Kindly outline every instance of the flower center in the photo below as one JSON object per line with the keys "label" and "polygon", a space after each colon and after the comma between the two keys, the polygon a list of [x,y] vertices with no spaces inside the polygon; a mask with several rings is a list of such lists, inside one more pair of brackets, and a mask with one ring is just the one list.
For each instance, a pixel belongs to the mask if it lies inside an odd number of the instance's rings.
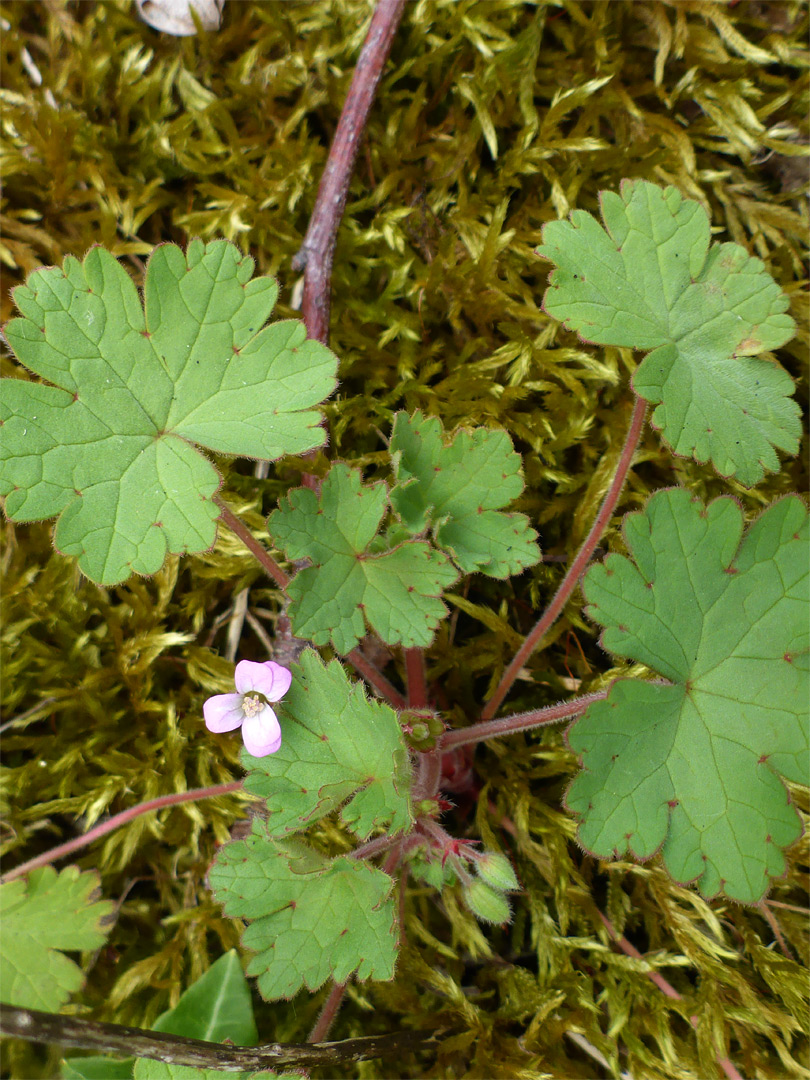
{"label": "flower center", "polygon": [[254,716],[261,712],[264,707],[264,702],[257,696],[244,695],[242,702],[242,710],[246,718]]}

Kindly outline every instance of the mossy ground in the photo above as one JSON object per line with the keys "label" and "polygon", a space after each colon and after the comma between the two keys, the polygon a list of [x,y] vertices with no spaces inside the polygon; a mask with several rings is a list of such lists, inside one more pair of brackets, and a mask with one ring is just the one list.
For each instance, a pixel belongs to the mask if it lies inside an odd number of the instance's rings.
{"label": "mossy ground", "polygon": [[[339,456],[376,471],[394,410],[422,408],[445,423],[504,426],[524,456],[527,488],[517,507],[533,517],[546,555],[569,557],[584,536],[614,467],[630,415],[628,380],[637,359],[629,350],[583,346],[539,309],[549,266],[534,255],[542,224],[578,206],[595,212],[598,193],[629,177],[674,184],[706,206],[719,233],[761,257],[791,298],[800,333],[780,354],[806,404],[807,6],[795,2],[418,0],[407,5],[358,159],[335,257],[331,344],[341,359],[340,390],[329,406],[330,459]],[[360,1077],[573,1077],[702,1078],[723,1076],[717,1058],[728,1056],[745,1077],[810,1077],[807,1041],[807,837],[791,849],[789,875],[773,887],[769,916],[674,885],[658,864],[600,863],[582,853],[560,801],[576,766],[559,729],[490,744],[476,753],[477,802],[460,796],[450,828],[511,851],[524,888],[509,929],[482,930],[450,894],[442,911],[431,892],[414,888],[407,894],[406,942],[394,984],[354,984],[331,1036],[443,1026],[456,1030],[433,1059],[379,1060],[340,1073]],[[143,25],[129,2],[33,2],[4,3],[3,322],[13,311],[8,290],[30,271],[101,242],[123,258],[137,280],[153,244],[198,236],[231,238],[281,281],[284,316],[297,282],[290,262],[301,242],[372,7],[364,1],[228,3],[221,32],[179,40]],[[158,576],[105,591],[82,579],[73,562],[53,552],[48,523],[4,529],[3,720],[19,719],[4,733],[4,847],[14,860],[32,856],[100,819],[158,795],[240,777],[236,739],[209,737],[201,723],[201,704],[231,669],[226,655],[229,616],[239,590],[251,588],[239,656],[264,660],[281,596],[227,531],[209,556],[168,563]],[[211,853],[244,811],[245,799],[225,797],[140,818],[81,854],[78,865],[101,870],[104,895],[121,903],[109,945],[87,960],[88,983],[76,1006],[97,1018],[147,1026],[240,935],[205,890]],[[561,561],[548,561],[508,583],[472,578],[464,606],[443,626],[429,655],[429,672],[449,717],[471,717],[563,574]],[[573,603],[510,696],[510,709],[537,707],[603,685],[611,664]],[[649,430],[619,511],[637,508],[651,490],[677,481],[706,499],[729,489],[710,469],[672,458]],[[227,496],[255,530],[305,465],[288,462],[257,481],[250,462],[219,460]],[[262,1039],[302,1040],[317,1014],[324,993],[256,1008]],[[750,493],[731,486],[751,514],[779,493],[808,487],[804,453]],[[55,1076],[59,1054],[12,1042],[5,1047],[4,1076]],[[633,960],[612,946],[600,912],[646,956]],[[668,998],[648,976],[660,971],[683,997]],[[584,1037],[611,1064],[599,1065],[572,1035]],[[402,661],[394,655],[386,673],[398,680]],[[776,922],[791,956],[774,944]]]}

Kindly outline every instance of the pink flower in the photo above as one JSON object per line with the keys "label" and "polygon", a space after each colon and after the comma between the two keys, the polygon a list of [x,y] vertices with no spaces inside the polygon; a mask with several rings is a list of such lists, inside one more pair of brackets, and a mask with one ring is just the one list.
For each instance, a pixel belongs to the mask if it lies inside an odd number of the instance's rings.
{"label": "pink flower", "polygon": [[290,671],[271,661],[260,663],[240,660],[235,669],[236,693],[213,696],[204,703],[203,712],[207,729],[218,733],[233,730],[241,725],[244,744],[249,753],[255,757],[262,757],[277,752],[282,742],[281,729],[275,713],[268,703],[280,701],[290,688],[292,677]]}

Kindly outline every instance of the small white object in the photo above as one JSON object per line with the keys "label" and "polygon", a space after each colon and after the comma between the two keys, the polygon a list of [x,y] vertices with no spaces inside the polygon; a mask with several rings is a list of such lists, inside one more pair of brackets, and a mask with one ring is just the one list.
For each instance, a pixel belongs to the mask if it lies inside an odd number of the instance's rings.
{"label": "small white object", "polygon": [[147,24],[160,31],[177,36],[187,36],[196,34],[197,30],[189,8],[194,7],[204,30],[219,30],[225,0],[136,0],[136,6],[140,16]]}

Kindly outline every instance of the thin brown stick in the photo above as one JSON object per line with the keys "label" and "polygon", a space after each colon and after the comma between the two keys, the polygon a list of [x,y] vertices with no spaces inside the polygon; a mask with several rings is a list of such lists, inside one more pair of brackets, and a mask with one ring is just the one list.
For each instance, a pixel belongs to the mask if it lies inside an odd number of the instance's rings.
{"label": "thin brown stick", "polygon": [[645,417],[647,402],[637,396],[630,425],[616,471],[607,494],[588,535],[546,611],[529,634],[503,675],[493,695],[482,710],[481,721],[488,721],[494,716],[516,679],[524,664],[561,613],[567,601],[575,589],[610,520],[624,486],[640,437]]}
{"label": "thin brown stick", "polygon": [[430,1048],[435,1042],[435,1036],[408,1031],[350,1039],[338,1042],[309,1044],[270,1043],[257,1047],[237,1047],[119,1025],[3,1005],[0,1009],[0,1034],[29,1041],[97,1051],[126,1058],[134,1056],[159,1060],[165,1063],[229,1072],[243,1071],[256,1072],[294,1067],[332,1067],[340,1063],[366,1060]]}
{"label": "thin brown stick", "polygon": [[314,210],[303,242],[292,263],[295,269],[304,269],[304,289],[302,303],[302,313],[309,337],[327,343],[329,327],[331,292],[331,275],[336,237],[345,206],[349,184],[360,141],[384,66],[405,5],[405,0],[379,0],[358,60],[322,177]]}
{"label": "thin brown stick", "polygon": [[148,812],[190,801],[194,801],[228,793],[242,789],[242,781],[236,781],[223,784],[159,797],[137,805],[116,815],[80,836],[73,839],[19,865],[0,877],[0,883],[4,884],[41,866],[49,864],[84,847],[137,817]]}

